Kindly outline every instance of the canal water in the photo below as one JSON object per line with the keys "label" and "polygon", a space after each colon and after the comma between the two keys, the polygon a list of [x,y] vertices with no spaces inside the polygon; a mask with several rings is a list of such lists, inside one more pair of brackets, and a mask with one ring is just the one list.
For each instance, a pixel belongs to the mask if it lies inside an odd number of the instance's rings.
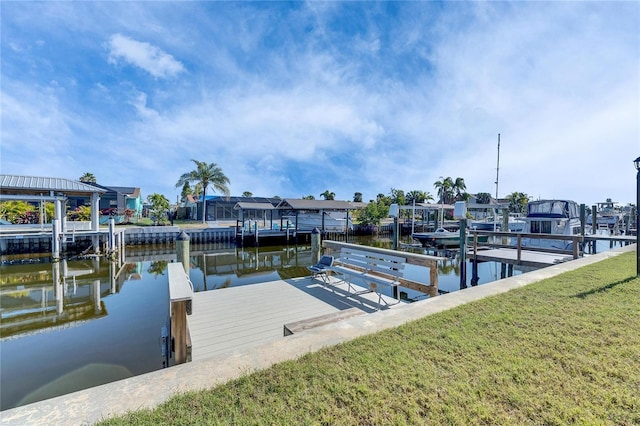
{"label": "canal water", "polygon": [[[152,246],[139,249],[127,249],[124,263],[119,264],[103,258],[71,259],[52,264],[49,258],[4,257],[0,266],[0,409],[3,410],[160,369],[172,364],[163,353],[162,330],[169,320],[167,264],[176,260],[175,250],[169,246]],[[307,266],[312,264],[311,248],[307,246],[240,248],[225,243],[191,247],[190,275],[195,291],[213,291],[230,287],[308,276]],[[452,257],[439,263],[439,290],[448,292],[460,290],[459,262]],[[479,284],[495,281],[511,271],[491,261],[479,265]],[[428,283],[428,270],[407,264],[407,279]],[[379,247],[390,247],[390,241],[365,239],[356,242]],[[416,291],[403,290],[402,295],[407,300],[418,300],[428,297]],[[515,269],[511,273],[516,275],[526,271]]]}

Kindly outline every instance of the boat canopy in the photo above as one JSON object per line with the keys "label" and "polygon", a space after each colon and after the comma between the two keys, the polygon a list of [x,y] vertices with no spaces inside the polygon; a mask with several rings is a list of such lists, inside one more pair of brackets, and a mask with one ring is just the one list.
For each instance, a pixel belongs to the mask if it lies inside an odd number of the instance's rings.
{"label": "boat canopy", "polygon": [[539,200],[529,202],[527,208],[527,217],[565,218],[579,218],[579,208],[576,202],[569,200]]}

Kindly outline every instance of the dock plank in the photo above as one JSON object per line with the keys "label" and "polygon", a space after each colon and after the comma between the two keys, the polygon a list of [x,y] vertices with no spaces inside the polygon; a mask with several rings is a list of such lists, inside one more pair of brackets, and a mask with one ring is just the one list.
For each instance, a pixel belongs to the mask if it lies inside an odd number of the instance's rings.
{"label": "dock plank", "polygon": [[[308,277],[284,281],[276,281],[195,293],[193,300],[193,314],[188,317],[192,346],[192,360],[202,359],[217,355],[246,349],[254,345],[283,338],[283,328],[285,324],[334,313],[356,307],[367,313],[377,311],[377,296],[374,292],[348,296],[345,284],[334,286],[325,286],[317,280]],[[388,300],[396,300],[386,296]]]}

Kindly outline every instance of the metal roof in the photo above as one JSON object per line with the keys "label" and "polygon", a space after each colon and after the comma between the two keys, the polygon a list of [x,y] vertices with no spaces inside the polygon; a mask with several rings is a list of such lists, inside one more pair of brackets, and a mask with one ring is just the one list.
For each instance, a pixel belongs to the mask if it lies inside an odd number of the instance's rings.
{"label": "metal roof", "polygon": [[95,186],[78,181],[63,178],[43,177],[30,176],[8,175],[1,174],[0,177],[0,190],[5,191],[55,191],[67,193],[104,193],[106,191]]}
{"label": "metal roof", "polygon": [[248,202],[239,202],[234,205],[234,210],[272,210],[276,208],[270,203]]}

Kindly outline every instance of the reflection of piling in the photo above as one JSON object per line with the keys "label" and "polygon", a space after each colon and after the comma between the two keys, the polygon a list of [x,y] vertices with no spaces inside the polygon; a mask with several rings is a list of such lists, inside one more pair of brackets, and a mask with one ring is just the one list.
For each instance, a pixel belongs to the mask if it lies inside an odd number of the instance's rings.
{"label": "reflection of piling", "polygon": [[317,227],[312,230],[311,235],[311,258],[312,264],[317,264],[320,258],[321,238],[321,232]]}
{"label": "reflection of piling", "polygon": [[178,262],[182,263],[185,272],[189,277],[190,273],[190,238],[188,234],[183,230],[176,239],[176,244],[177,258]]}
{"label": "reflection of piling", "polygon": [[[63,313],[64,307],[63,287],[62,283],[61,274],[60,268],[61,262],[53,262],[52,267],[54,290],[56,305],[56,312],[59,316]],[[66,265],[65,261],[62,261],[63,265]]]}

